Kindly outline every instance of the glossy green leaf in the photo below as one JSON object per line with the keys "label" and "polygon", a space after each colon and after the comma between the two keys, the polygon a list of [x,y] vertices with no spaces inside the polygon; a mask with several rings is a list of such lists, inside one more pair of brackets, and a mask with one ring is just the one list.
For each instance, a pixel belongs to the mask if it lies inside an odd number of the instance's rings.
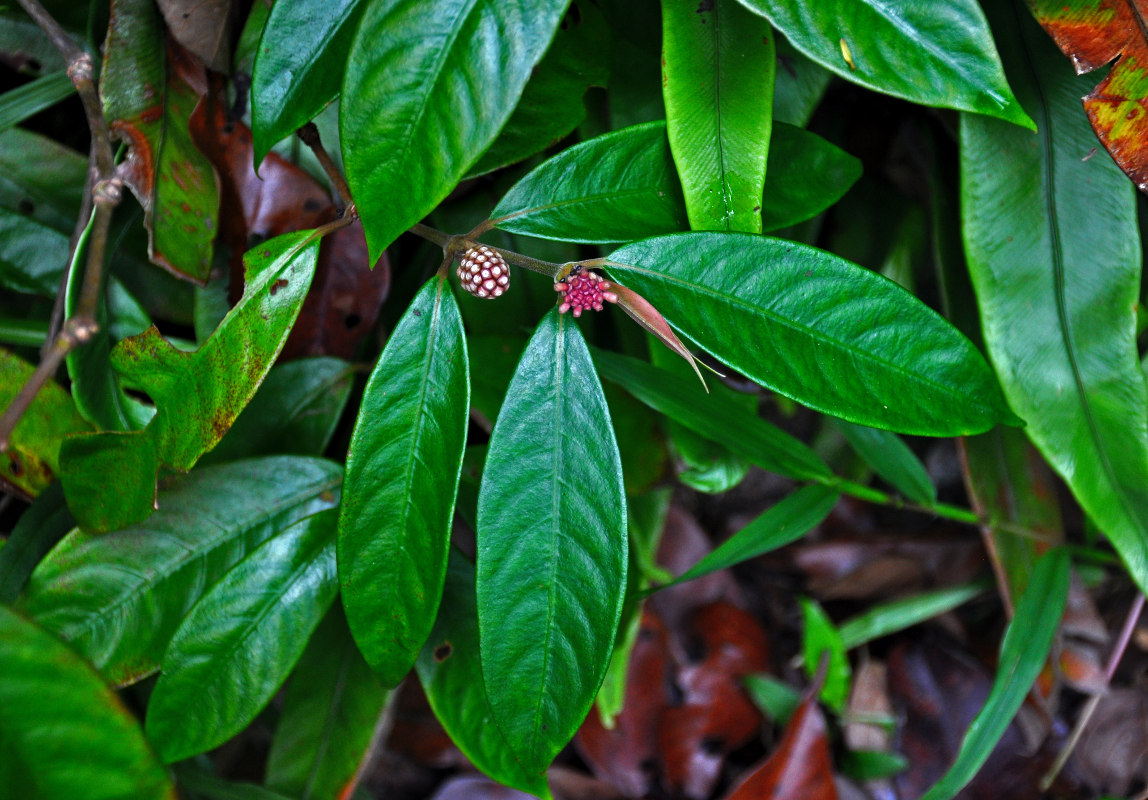
{"label": "glossy green leaf", "polygon": [[164,761],[170,763],[213,749],[247,727],[278,690],[303,652],[306,643],[337,594],[335,551],[336,509],[330,509],[294,523],[259,546],[228,571],[191,607],[164,652],[160,675],[149,698],[145,731]]}
{"label": "glossy green leaf", "polygon": [[1033,125],[1008,87],[988,24],[975,0],[954,0],[940,4],[888,4],[879,0],[823,0],[813,4],[799,0],[739,0],[743,5],[770,20],[796,48],[821,65],[843,77],[868,88],[920,104],[988,114],[1029,128]]}
{"label": "glossy green leaf", "polygon": [[610,272],[621,283],[635,290],[660,310],[670,324],[719,359],[766,387],[818,410],[862,424],[916,434],[947,436],[983,431],[998,423],[1015,423],[991,371],[976,348],[941,317],[893,282],[826,252],[790,241],[738,233],[695,232],[648,239],[624,247],[609,255]]}
{"label": "glossy green leaf", "polygon": [[216,447],[200,459],[200,464],[217,463],[251,456],[276,454],[321,455],[334,433],[349,398],[352,386],[352,365],[338,358],[324,356],[296,360],[276,365],[272,368],[254,396]]}
{"label": "glossy green leaf", "polygon": [[862,175],[862,166],[859,160],[817,135],[780,122],[774,122],[764,194],[760,202],[764,230],[775,230],[805,221],[834,205]]}
{"label": "glossy green leaf", "polygon": [[540,776],[573,735],[591,707],[609,662],[624,600],[627,566],[626,505],[621,466],[606,403],[586,345],[572,319],[554,310],[543,319],[526,349],[492,433],[479,496],[477,543],[477,599],[483,673],[494,719],[523,768]]}
{"label": "glossy green leaf", "polygon": [[470,176],[480,175],[524,159],[558,142],[577,127],[586,118],[586,106],[583,98],[590,86],[606,86],[609,74],[610,37],[601,11],[591,2],[575,0],[567,11],[545,55],[533,71],[516,108],[492,145],[470,171]]}
{"label": "glossy green leaf", "polygon": [[[0,479],[29,496],[35,496],[54,480],[60,469],[59,465],[61,446],[66,436],[90,431],[90,427],[77,411],[70,395],[53,380],[49,379],[36,395],[10,435],[7,449],[0,456]],[[0,349],[0,408],[7,408],[33,373],[35,367],[8,351]]]}
{"label": "glossy green leaf", "polygon": [[159,494],[160,508],[146,523],[102,535],[73,532],[35,569],[20,606],[41,624],[62,637],[115,684],[131,683],[155,670],[172,635],[186,613],[206,589],[257,546],[297,520],[335,506],[343,471],[335,464],[315,458],[278,457],[237,462],[199,470],[173,481],[171,488]]}
{"label": "glossy green leaf", "polygon": [[811,485],[800,489],[769,508],[704,557],[687,571],[666,586],[682,583],[730,567],[784,546],[798,540],[826,518],[839,498],[839,494],[830,488],[818,485]]}
{"label": "glossy green leaf", "polygon": [[818,456],[803,443],[720,394],[707,395],[695,380],[681,378],[640,360],[604,351],[594,350],[595,365],[602,377],[620,385],[640,400],[666,416],[741,455],[766,470],[797,479],[827,480],[832,477],[831,471]]}
{"label": "glossy green leaf", "polygon": [[99,676],[89,666],[58,639],[10,609],[0,605],[0,742],[0,789],[5,797],[44,800],[119,800],[130,797],[134,800],[175,800],[176,795],[166,773],[147,744],[136,720]]}
{"label": "glossy green leaf", "polygon": [[5,131],[37,113],[51,107],[75,92],[75,87],[65,71],[46,74],[30,82],[8,91],[0,96],[0,131]]}
{"label": "glossy green leaf", "polygon": [[[41,135],[18,128],[0,132],[0,206],[46,226],[68,237],[72,233],[80,209],[87,166],[87,157]],[[47,294],[54,295],[58,289],[59,277],[67,261],[66,256],[54,266],[56,276]]]}
{"label": "glossy green leaf", "polygon": [[69,251],[67,235],[22,214],[0,207],[0,284],[7,290],[50,297],[58,293],[61,273],[68,263]]}
{"label": "glossy green leaf", "polygon": [[442,590],[454,507],[466,435],[469,400],[468,364],[461,317],[446,279],[435,276],[424,285],[393,332],[365,390],[348,457],[338,536],[339,575],[348,622],[362,653],[385,685],[396,686],[411,668],[434,622]]}
{"label": "glossy green leaf", "polygon": [[902,598],[878,605],[842,623],[838,629],[846,649],[851,649],[887,635],[910,628],[936,616],[954,609],[984,592],[988,586],[984,583],[979,582],[941,589],[909,597]]}
{"label": "glossy green leaf", "polygon": [[495,138],[516,105],[533,68],[545,52],[569,0],[530,0],[514,4],[496,0],[377,0],[367,5],[351,46],[342,88],[340,131],[347,178],[362,218],[371,264],[398,235],[427,214],[444,199]]}
{"label": "glossy green leaf", "polygon": [[924,795],[923,800],[946,800],[956,795],[975,775],[988,758],[1025,699],[1046,661],[1064,610],[1068,592],[1070,560],[1066,551],[1058,548],[1041,558],[1005,632],[994,680],[987,699],[966,733],[954,763],[942,778]]}
{"label": "glossy green leaf", "polygon": [[769,23],[732,0],[713,0],[700,4],[682,0],[662,0],[663,49],[663,85],[669,142],[683,188],[690,226],[695,230],[730,230],[761,233],[760,213],[771,128],[775,55]]}
{"label": "glossy green leaf", "polygon": [[477,336],[472,335],[467,338],[467,351],[471,384],[471,413],[480,413],[488,423],[487,429],[492,427],[500,409],[509,383],[519,361],[526,342],[525,338],[510,336],[488,335]]}
{"label": "glossy green leaf", "polygon": [[856,452],[873,470],[906,498],[919,504],[928,506],[936,501],[936,489],[923,464],[901,438],[888,431],[857,425],[841,420],[835,420],[835,425]]}
{"label": "glossy green leaf", "polygon": [[75,523],[65,504],[60,482],[54,482],[42,491],[28,509],[23,513],[0,550],[0,604],[10,604],[15,600],[36,566],[52,548],[74,527]]}
{"label": "glossy green leaf", "polygon": [[807,677],[812,681],[827,653],[828,666],[824,684],[820,691],[819,698],[838,713],[844,708],[850,690],[851,670],[843,640],[839,632],[817,602],[809,598],[801,598],[803,622],[802,649]]}
{"label": "glossy green leaf", "polygon": [[806,126],[825,93],[833,76],[830,72],[802,54],[783,37],[774,37],[778,63],[775,73],[773,112],[775,121],[799,127]]}
{"label": "glossy green leaf", "polygon": [[355,644],[340,606],[336,603],[313,634],[290,679],[268,757],[266,783],[269,788],[300,800],[324,800],[337,797],[354,785],[369,753],[379,720],[389,695],[380,685]]}
{"label": "glossy green leaf", "polygon": [[416,664],[418,675],[435,716],[457,746],[478,769],[499,782],[539,797],[550,797],[544,773],[524,765],[515,755],[493,717],[481,666],[474,566],[456,550],[451,549],[440,614]]}
{"label": "glossy green leaf", "polygon": [[145,210],[151,260],[179,276],[204,283],[212,266],[214,240],[218,229],[219,186],[212,165],[194,144],[189,129],[189,120],[200,96],[166,62],[163,20],[151,0],[114,0],[100,77],[100,94],[108,124],[114,134],[124,139],[130,147],[129,156],[118,172]]}
{"label": "glossy green leaf", "polygon": [[275,144],[315,117],[324,107],[338,96],[349,47],[366,3],[361,0],[296,0],[273,5],[262,32],[252,74],[252,143],[257,167]]}
{"label": "glossy green leaf", "polygon": [[143,521],[154,509],[157,473],[161,465],[185,472],[221,438],[255,392],[285,342],[309,288],[314,271],[319,244],[308,230],[281,236],[249,252],[245,259],[247,285],[241,299],[200,349],[192,354],[177,350],[153,328],[119,343],[112,353],[112,366],[120,372],[126,385],[147,392],[158,411],[146,428],[136,433],[99,433],[69,438],[61,453],[64,486],[70,507],[85,530],[110,530]]}
{"label": "glossy green leaf", "polygon": [[1134,320],[1141,274],[1134,190],[1106,154],[1083,160],[1096,139],[1079,108],[1079,97],[1088,90],[1089,79],[1080,79],[1022,7],[1001,9],[996,31],[1004,44],[1008,71],[1021,99],[1038,120],[1039,136],[976,117],[965,117],[961,123],[962,201],[966,249],[989,352],[1011,404],[1027,422],[1029,437],[1066,482],[1081,505],[1111,540],[1137,584],[1148,589],[1148,392],[1138,358]]}

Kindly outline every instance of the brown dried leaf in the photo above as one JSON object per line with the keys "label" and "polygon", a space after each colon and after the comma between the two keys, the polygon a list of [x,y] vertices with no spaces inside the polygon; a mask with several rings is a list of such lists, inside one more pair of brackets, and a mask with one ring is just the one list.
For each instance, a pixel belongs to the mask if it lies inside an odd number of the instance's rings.
{"label": "brown dried leaf", "polygon": [[235,0],[157,0],[157,4],[172,35],[179,44],[195,55],[209,67],[218,72],[229,72],[235,28],[243,5]]}

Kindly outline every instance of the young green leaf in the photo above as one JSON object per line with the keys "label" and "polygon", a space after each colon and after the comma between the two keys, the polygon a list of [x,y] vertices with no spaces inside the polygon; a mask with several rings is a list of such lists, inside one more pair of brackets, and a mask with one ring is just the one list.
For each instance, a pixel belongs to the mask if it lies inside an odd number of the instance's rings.
{"label": "young green leaf", "polygon": [[1041,558],[1005,632],[994,682],[983,707],[969,727],[954,763],[946,773],[924,796],[922,800],[946,800],[955,796],[975,775],[988,758],[1023,702],[1046,661],[1064,610],[1068,592],[1070,560],[1065,549],[1055,549]]}
{"label": "young green leaf", "polygon": [[309,230],[283,235],[250,251],[245,259],[247,284],[242,298],[200,350],[189,354],[173,348],[154,327],[117,345],[112,354],[113,364],[128,386],[148,392],[158,410],[146,428],[134,433],[99,433],[70,437],[61,451],[62,479],[70,507],[85,530],[100,531],[120,528],[144,520],[155,509],[157,472],[162,465],[182,472],[190,469],[202,454],[219,441],[257,389],[286,340],[311,283],[319,245]]}
{"label": "young green leaf", "polygon": [[672,0],[663,0],[663,85],[669,141],[683,188],[691,228],[698,230],[730,230],[760,233],[762,229],[761,208],[771,130],[775,55],[770,24],[732,0],[714,0],[701,4]]}
{"label": "young green leaf", "polygon": [[1032,129],[1032,123],[1007,85],[990,29],[976,0],[952,0],[941,5],[887,4],[879,0],[823,0],[813,3],[796,0],[739,0],[743,5],[770,20],[799,51],[840,76],[871,89],[922,104],[987,114]]}
{"label": "young green leaf", "polygon": [[887,431],[858,425],[841,420],[834,420],[835,425],[859,456],[879,475],[908,499],[925,506],[936,502],[936,489],[924,466],[904,441],[895,434]]}
{"label": "young green leaf", "polygon": [[347,178],[362,218],[371,264],[398,235],[431,211],[455,186],[496,137],[516,105],[533,68],[548,47],[568,0],[530,0],[508,4],[502,0],[380,0],[367,4],[350,49],[343,82],[340,112],[341,141]]}
{"label": "young green leaf", "polygon": [[955,608],[983,593],[987,587],[986,583],[977,582],[898,599],[874,607],[842,623],[838,628],[844,647],[848,650],[895,632],[907,629]]}
{"label": "young green leaf", "polygon": [[196,602],[175,632],[163,656],[160,675],[148,702],[145,731],[165,763],[181,760],[216,747],[245,728],[278,691],[337,593],[335,554],[336,509],[328,509],[293,524],[266,541],[233,567]]}
{"label": "young green leaf", "polygon": [[895,283],[826,252],[794,242],[740,233],[697,232],[652,238],[623,247],[609,256],[610,273],[648,299],[672,325],[707,351],[759,383],[808,406],[862,424],[916,434],[947,436],[983,431],[998,423],[1015,423],[991,371],[976,348],[941,317]]}
{"label": "young green leaf", "polygon": [[442,591],[452,519],[465,442],[469,402],[468,365],[461,318],[446,279],[436,276],[424,285],[393,332],[367,386],[351,442],[339,524],[338,559],[343,601],[350,627],[363,654],[386,686],[396,686],[412,666],[433,624]]}
{"label": "young green leaf", "polygon": [[809,598],[801,598],[803,621],[802,649],[806,674],[812,681],[823,659],[828,653],[828,669],[819,698],[838,713],[843,709],[850,690],[851,670],[843,640],[838,630],[816,601]]}
{"label": "young green leaf", "polygon": [[760,199],[763,230],[774,230],[800,223],[813,217],[836,204],[862,175],[862,164],[858,159],[817,135],[776,120],[773,125],[764,191],[764,197]]}
{"label": "young green leaf", "polygon": [[62,637],[115,684],[128,684],[156,670],[169,640],[186,613],[205,590],[258,545],[301,518],[335,506],[342,473],[337,464],[313,458],[279,457],[243,461],[196,471],[175,481],[161,496],[161,508],[144,524],[96,536],[77,531],[68,535],[35,570],[19,606],[42,625]]}
{"label": "young green leaf", "polygon": [[495,724],[481,666],[474,566],[456,550],[451,549],[440,614],[415,666],[432,710],[452,740],[477,768],[500,783],[540,797],[550,798],[544,773],[523,764],[515,755],[499,726]]}
{"label": "young green leaf", "polygon": [[18,596],[35,567],[54,546],[75,526],[75,522],[67,508],[59,482],[53,482],[38,495],[31,505],[20,517],[0,551],[0,604],[11,604]]}
{"label": "young green leaf", "polygon": [[1106,154],[1081,160],[1095,144],[1094,134],[1080,113],[1079,100],[1091,83],[1079,77],[1020,5],[993,11],[994,27],[1005,46],[1006,64],[1022,101],[1038,121],[1041,133],[1036,136],[980,117],[966,116],[961,123],[962,201],[965,243],[988,349],[1010,402],[1028,422],[1028,435],[1117,549],[1136,583],[1148,590],[1148,389],[1138,359],[1135,320],[1142,271],[1134,190]]}
{"label": "young green leaf", "polygon": [[0,95],[0,133],[22,122],[26,119],[54,105],[75,92],[75,86],[65,70],[44,74],[38,78]]}
{"label": "young green leaf", "polygon": [[300,800],[323,800],[339,796],[355,785],[367,757],[389,694],[379,683],[356,646],[339,605],[335,604],[312,636],[289,681],[268,757],[266,779],[267,788]]}
{"label": "young green leaf", "polygon": [[0,606],[0,733],[0,779],[5,797],[36,798],[40,800],[68,800],[81,797],[92,800],[118,800],[129,797],[139,800],[175,800],[176,794],[163,768],[150,749],[136,721],[112,691],[87,664],[58,639],[7,607]]}
{"label": "young green leaf", "polygon": [[585,344],[572,319],[554,310],[543,319],[526,349],[492,433],[479,496],[477,542],[477,600],[483,674],[495,722],[524,768],[540,776],[571,738],[592,705],[610,659],[624,599],[627,567],[626,504],[620,460],[605,400]]}

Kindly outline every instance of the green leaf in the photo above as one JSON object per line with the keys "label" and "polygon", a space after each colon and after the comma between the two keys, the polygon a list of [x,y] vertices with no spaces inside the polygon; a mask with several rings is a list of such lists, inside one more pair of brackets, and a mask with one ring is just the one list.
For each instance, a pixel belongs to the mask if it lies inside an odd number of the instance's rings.
{"label": "green leaf", "polygon": [[469,177],[480,175],[526,158],[558,142],[577,127],[586,118],[586,106],[583,98],[590,86],[606,86],[609,74],[610,35],[601,12],[592,2],[573,2],[563,19],[546,54],[533,71],[515,110],[492,145],[470,171]]}
{"label": "green leaf", "polygon": [[[67,239],[72,233],[80,210],[87,167],[87,157],[41,135],[18,128],[0,132],[0,206],[57,231]],[[55,276],[47,286],[46,296],[54,296],[59,288],[59,277],[67,263],[66,256],[51,266]]]}
{"label": "green leaf", "polygon": [[1078,104],[1090,81],[1078,78],[1022,6],[1003,10],[995,28],[1004,43],[1008,70],[1023,103],[1037,119],[1041,133],[1037,136],[985,119],[968,116],[961,122],[962,202],[966,248],[988,349],[1010,403],[1027,422],[1029,436],[1066,482],[1081,505],[1111,540],[1137,584],[1148,589],[1148,391],[1138,358],[1134,318],[1142,271],[1133,188],[1107,155],[1081,160],[1097,142]]}
{"label": "green leaf", "polygon": [[764,195],[760,202],[764,230],[775,230],[808,220],[835,204],[849,190],[862,174],[862,166],[859,160],[817,135],[781,122],[774,122],[768,162]]}
{"label": "green leaf", "polygon": [[792,478],[824,481],[833,478],[829,467],[801,441],[779,429],[733,401],[719,394],[707,395],[695,380],[681,378],[637,359],[595,349],[594,362],[601,376],[620,385],[644,403],[670,418],[739,454],[766,470]]}
{"label": "green leaf", "polygon": [[859,456],[881,477],[908,499],[927,507],[936,501],[936,490],[924,466],[904,441],[896,435],[887,431],[853,424],[842,420],[835,420],[835,425]]}
{"label": "green leaf", "polygon": [[1047,659],[1064,610],[1068,592],[1070,560],[1065,549],[1055,549],[1041,558],[1006,630],[994,681],[984,705],[968,729],[954,763],[946,773],[924,796],[921,800],[947,800],[957,794],[975,775],[988,758],[1026,697]]}
{"label": "green leaf", "polygon": [[938,590],[896,600],[874,607],[842,623],[838,628],[844,647],[848,650],[895,632],[910,628],[934,617],[954,609],[984,592],[988,586],[984,583],[979,582]]}
{"label": "green leaf", "polygon": [[545,51],[569,0],[533,0],[511,4],[498,0],[376,0],[367,5],[350,49],[342,90],[340,128],[346,175],[362,218],[371,264],[396,237],[439,205],[492,142],[515,107],[532,70]]}
{"label": "green leaf", "polygon": [[130,683],[154,671],[172,635],[188,610],[207,588],[261,543],[298,520],[335,505],[342,469],[328,461],[299,457],[255,459],[202,469],[176,480],[160,496],[160,508],[146,523],[99,536],[76,531],[64,539],[35,570],[20,606],[46,628],[58,634],[116,684]]}
{"label": "green leaf", "polygon": [[94,671],[58,639],[4,606],[0,606],[0,742],[0,782],[7,797],[65,800],[82,797],[90,800],[151,799],[175,800],[176,795],[166,773],[149,748],[135,719]]}
{"label": "green leaf", "polygon": [[160,675],[148,702],[145,731],[165,763],[171,763],[215,748],[245,728],[280,689],[337,592],[335,549],[336,509],[329,509],[294,523],[259,546],[223,575],[193,606],[178,627],[163,655]]}
{"label": "green leaf", "polygon": [[[70,395],[53,380],[49,379],[36,395],[10,435],[7,448],[0,456],[0,479],[33,498],[52,482],[60,471],[59,462],[62,443],[66,436],[87,432],[91,428],[77,411]],[[7,408],[34,372],[34,367],[9,351],[0,349],[0,408]]]}
{"label": "green leaf", "polygon": [[761,205],[770,140],[775,59],[771,29],[767,21],[743,8],[734,0],[716,0],[698,5],[672,0],[662,1],[663,38],[663,85],[669,141],[683,188],[691,228],[698,230],[730,230],[761,233]]}
{"label": "green leaf", "polygon": [[75,523],[64,502],[62,490],[59,482],[54,482],[42,491],[27,510],[23,513],[0,550],[0,604],[11,604],[16,598],[36,566],[58,541],[74,527]]}
{"label": "green leaf", "polygon": [[591,706],[609,663],[624,599],[627,567],[626,504],[620,460],[606,403],[585,344],[572,320],[554,310],[543,319],[526,349],[492,433],[479,496],[477,543],[477,600],[483,673],[495,722],[524,768],[540,776],[575,733]]}
{"label": "green leaf", "polygon": [[873,750],[847,750],[841,757],[841,770],[855,780],[867,781],[888,778],[905,771],[910,767],[910,762],[906,757],[896,752]]}
{"label": "green leaf", "polygon": [[353,785],[368,756],[377,725],[389,695],[379,684],[354,642],[340,606],[335,604],[312,636],[290,679],[268,757],[266,783],[269,788],[300,800],[324,800],[336,797]]}
{"label": "green leaf", "polygon": [[47,73],[32,81],[0,95],[0,131],[7,130],[37,113],[51,107],[75,92],[75,87],[65,71]]}
{"label": "green leaf", "polygon": [[809,598],[801,598],[803,625],[802,646],[806,675],[812,681],[826,652],[828,655],[828,669],[819,698],[837,713],[842,711],[848,698],[851,678],[851,669],[841,635],[817,602]]}
{"label": "green leaf", "polygon": [[999,422],[1014,423],[994,378],[977,349],[941,317],[895,283],[826,252],[790,241],[739,233],[696,232],[653,238],[623,247],[609,256],[610,273],[651,302],[677,328],[708,352],[759,383],[812,408],[862,424],[916,434],[947,436],[984,431]]}
{"label": "green leaf", "polygon": [[754,703],[763,713],[777,725],[785,726],[802,702],[801,692],[784,682],[766,674],[749,674],[744,677],[743,681],[747,692]]}
{"label": "green leaf", "polygon": [[348,622],[361,651],[386,686],[395,687],[412,667],[434,622],[442,590],[454,507],[466,435],[469,401],[468,365],[461,318],[445,277],[435,277],[424,285],[393,332],[365,390],[348,457],[338,536],[339,575]]}
{"label": "green leaf", "polygon": [[111,132],[129,143],[129,156],[118,172],[145,208],[151,260],[179,276],[205,283],[212,265],[214,239],[218,229],[219,186],[212,165],[193,143],[189,128],[190,116],[201,96],[165,63],[164,26],[157,7],[149,0],[116,0],[110,20],[100,79],[100,95]]}
{"label": "green leaf", "polygon": [[348,49],[366,3],[361,0],[297,0],[273,5],[263,28],[252,74],[252,138],[254,162],[257,167],[275,144],[312,119],[339,94]]}
{"label": "green leaf", "polygon": [[199,798],[209,798],[209,800],[299,800],[269,790],[253,783],[227,780],[208,773],[197,767],[194,761],[173,766],[179,788]]}
{"label": "green leaf", "polygon": [[216,447],[200,459],[199,464],[218,463],[252,456],[273,454],[320,455],[326,449],[349,399],[352,386],[352,365],[338,358],[324,356],[297,360],[279,364],[272,368],[254,396]]}
{"label": "green leaf", "polygon": [[784,546],[800,538],[826,518],[839,498],[838,492],[824,486],[812,485],[799,489],[761,514],[672,582],[658,588],[679,584],[730,567]]}
{"label": "green leaf", "polygon": [[[32,218],[0,207],[0,284],[7,290],[50,297],[58,293],[61,273],[68,263],[69,254],[68,236]],[[0,139],[0,149],[4,146]]]}
{"label": "green leaf", "polygon": [[544,773],[524,765],[514,754],[499,726],[495,725],[481,666],[474,566],[456,550],[451,549],[440,614],[416,664],[418,674],[432,710],[452,740],[477,768],[500,783],[540,797],[550,797]]}
{"label": "green leaf", "polygon": [[145,429],[134,433],[100,433],[71,437],[61,451],[64,487],[70,507],[85,530],[110,530],[143,521],[154,509],[157,472],[161,466],[188,471],[225,433],[256,390],[286,340],[312,280],[319,244],[311,231],[299,231],[265,243],[245,256],[247,284],[242,298],[203,346],[194,353],[179,352],[154,327],[115,346],[111,360],[127,386],[147,392],[158,411]]}
{"label": "green leaf", "polygon": [[777,52],[778,64],[776,69],[773,110],[774,121],[805,128],[834,76],[830,72],[805,56],[791,45],[785,37],[775,37],[775,48]]}
{"label": "green leaf", "polygon": [[988,24],[975,0],[955,0],[941,4],[887,4],[878,0],[823,0],[814,4],[799,0],[739,0],[743,5],[770,20],[798,50],[826,68],[860,85],[916,103],[991,115],[1032,129],[1032,123],[1008,87]]}

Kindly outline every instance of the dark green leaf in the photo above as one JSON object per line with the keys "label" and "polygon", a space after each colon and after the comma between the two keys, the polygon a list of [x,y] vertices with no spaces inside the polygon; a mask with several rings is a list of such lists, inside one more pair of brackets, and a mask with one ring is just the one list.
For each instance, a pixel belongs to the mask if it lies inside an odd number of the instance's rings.
{"label": "dark green leaf", "polygon": [[802,701],[802,693],[788,684],[769,675],[749,674],[743,679],[745,687],[752,700],[775,724],[786,725]]}
{"label": "dark green leaf", "polygon": [[336,797],[353,786],[367,756],[388,696],[355,645],[341,609],[336,603],[312,636],[289,682],[268,758],[266,785],[299,800],[323,800]]}
{"label": "dark green leaf", "polygon": [[942,318],[893,282],[826,252],[790,241],[739,233],[696,232],[653,238],[623,247],[609,256],[610,272],[657,307],[668,321],[707,351],[759,383],[808,406],[862,424],[910,433],[945,436],[984,431],[999,422],[1015,422],[986,363],[974,346]]}
{"label": "dark green leaf", "polygon": [[862,175],[862,166],[860,161],[817,135],[781,122],[774,122],[764,194],[760,201],[764,230],[774,230],[803,222],[835,204]]}
{"label": "dark green leaf", "polygon": [[715,0],[697,5],[676,0],[663,1],[663,85],[669,141],[683,188],[691,228],[698,230],[731,230],[761,233],[761,206],[771,128],[774,73],[776,62],[770,26],[766,20],[749,12],[734,0]]}
{"label": "dark green leaf", "polygon": [[639,360],[604,351],[594,350],[595,366],[603,377],[620,385],[640,400],[666,416],[743,456],[764,469],[797,479],[829,480],[833,474],[816,454],[799,440],[789,435],[732,401],[718,394],[708,396],[695,380],[684,379]]}
{"label": "dark green leaf", "polygon": [[332,462],[298,457],[278,457],[245,461],[195,471],[159,494],[160,509],[144,524],[97,536],[76,531],[64,539],[35,570],[20,605],[40,623],[61,636],[116,684],[131,683],[155,670],[173,632],[203,591],[258,545],[297,520],[336,505],[342,470]]}
{"label": "dark green leaf", "polygon": [[499,727],[495,724],[481,668],[475,588],[475,568],[458,551],[451,549],[440,614],[416,664],[418,675],[435,716],[458,747],[476,767],[499,782],[540,797],[550,797],[544,773],[525,766],[516,757]]}
{"label": "dark green leaf", "polygon": [[1023,702],[1045,663],[1063,613],[1068,592],[1070,560],[1066,551],[1057,548],[1041,558],[1005,632],[994,682],[984,706],[974,719],[963,740],[955,761],[946,774],[924,795],[923,800],[946,800],[956,795],[973,777],[989,756]]}
{"label": "dark green leaf", "polygon": [[59,540],[73,528],[75,523],[65,504],[60,482],[54,482],[42,491],[28,509],[23,513],[0,550],[0,604],[10,604],[15,600],[35,567]]}
{"label": "dark green leaf", "polygon": [[386,686],[396,686],[413,665],[434,622],[442,590],[454,507],[466,435],[469,400],[468,366],[461,317],[445,278],[434,277],[424,285],[393,332],[367,386],[351,442],[339,526],[338,549],[339,572],[348,623],[363,654]]}
{"label": "dark green leaf", "polygon": [[843,640],[839,632],[817,602],[809,598],[801,598],[803,624],[802,648],[806,674],[809,679],[813,680],[826,653],[828,654],[828,670],[819,697],[828,706],[839,713],[844,707],[850,691],[851,670]]}
{"label": "dark green leaf", "polygon": [[909,759],[899,753],[875,750],[848,750],[842,755],[841,766],[842,771],[852,778],[859,781],[877,780],[891,777],[908,769],[910,765]]}
{"label": "dark green leaf", "polygon": [[282,236],[249,252],[245,259],[247,285],[242,298],[203,346],[193,354],[176,350],[154,327],[117,345],[112,354],[113,367],[120,372],[126,385],[147,392],[158,411],[146,428],[136,433],[99,433],[69,438],[61,453],[64,486],[70,507],[85,530],[111,530],[144,520],[154,508],[157,473],[161,465],[185,472],[223,436],[258,387],[287,338],[312,280],[319,246],[310,230]]}
{"label": "dark green leaf", "polygon": [[197,798],[207,798],[211,800],[298,800],[247,782],[232,781],[217,777],[201,770],[192,762],[175,765],[174,770],[179,788],[189,793],[194,792]]}
{"label": "dark green leaf", "polygon": [[868,88],[918,103],[991,115],[1029,128],[1033,125],[1008,88],[988,25],[976,0],[955,0],[941,4],[887,4],[879,0],[821,0],[813,4],[799,0],[739,0],[743,5],[769,19],[799,51],[839,75]]}
{"label": "dark green leaf", "polygon": [[176,795],[165,772],[149,748],[135,719],[94,671],[59,640],[6,607],[0,606],[0,742],[0,790],[5,797],[44,800],[123,800],[175,800]]}
{"label": "dark green leaf", "polygon": [[7,130],[39,112],[51,107],[75,92],[75,86],[64,70],[46,74],[28,83],[0,95],[0,131]]}
{"label": "dark green leaf", "polygon": [[807,124],[829,85],[832,74],[797,50],[783,37],[775,37],[775,48],[777,52],[778,63],[775,74],[773,113],[775,121],[804,128]]}
{"label": "dark green leaf", "polygon": [[340,128],[345,171],[362,218],[371,264],[396,237],[439,204],[490,145],[516,105],[533,68],[544,53],[569,0],[534,0],[510,4],[500,0],[378,0],[367,5],[351,46],[342,89]]}
{"label": "dark green leaf", "polygon": [[252,140],[255,163],[257,167],[275,144],[315,117],[324,107],[338,96],[348,49],[365,4],[362,0],[295,0],[273,5],[262,32],[252,75]]}
{"label": "dark green leaf", "polygon": [[488,429],[492,426],[500,409],[509,383],[525,346],[525,339],[511,336],[489,335],[478,336],[472,335],[467,338],[467,349],[471,386],[471,411],[480,413],[489,423]]}
{"label": "dark green leaf", "polygon": [[842,420],[835,420],[836,427],[862,459],[880,476],[909,500],[928,506],[936,501],[936,490],[924,466],[904,441],[896,435],[887,431],[853,424]]}
{"label": "dark green leaf", "polygon": [[907,629],[955,608],[984,592],[987,587],[984,583],[971,583],[895,600],[873,607],[841,624],[838,629],[845,648],[851,649],[895,632]]}
{"label": "dark green leaf", "polygon": [[740,530],[667,586],[685,582],[740,563],[796,541],[826,518],[839,498],[838,492],[824,486],[814,485],[800,489],[768,509]]}
{"label": "dark green leaf", "polygon": [[[58,292],[61,273],[67,265],[69,255],[68,236],[34,219],[5,208],[0,208],[0,285],[9,290],[48,297],[54,296]],[[0,149],[4,146],[0,139]]]}
{"label": "dark green leaf", "polygon": [[[61,233],[65,238],[71,235],[80,209],[88,159],[79,153],[36,133],[16,128],[0,133],[0,205]],[[59,277],[67,263],[67,256],[50,267],[56,276],[45,294],[52,297],[58,289]]]}
{"label": "dark green leaf", "polygon": [[200,464],[217,463],[258,455],[279,454],[320,455],[326,448],[350,396],[353,370],[349,363],[334,357],[314,357],[279,364],[271,370],[255,395],[216,447],[200,459]]}
{"label": "dark green leaf", "polygon": [[1091,83],[1078,77],[1022,6],[1016,5],[993,17],[1010,76],[1023,103],[1039,121],[1039,136],[971,115],[961,120],[963,234],[988,348],[1010,402],[1028,423],[1027,433],[1117,549],[1136,582],[1148,590],[1148,392],[1138,358],[1134,321],[1142,270],[1133,188],[1106,154],[1081,160],[1097,142],[1080,108],[1080,99]]}
{"label": "dark green leaf", "polygon": [[543,319],[528,345],[492,433],[478,502],[477,595],[483,672],[495,722],[525,770],[541,775],[575,732],[591,706],[610,659],[624,599],[627,567],[626,506],[621,466],[606,404],[586,346],[572,319],[554,310]]}
{"label": "dark green leaf", "polygon": [[149,699],[145,729],[149,739],[167,764],[213,749],[247,727],[283,684],[337,593],[335,550],[336,509],[330,509],[294,523],[259,546],[226,573],[192,607],[173,636],[162,658],[161,673]]}

